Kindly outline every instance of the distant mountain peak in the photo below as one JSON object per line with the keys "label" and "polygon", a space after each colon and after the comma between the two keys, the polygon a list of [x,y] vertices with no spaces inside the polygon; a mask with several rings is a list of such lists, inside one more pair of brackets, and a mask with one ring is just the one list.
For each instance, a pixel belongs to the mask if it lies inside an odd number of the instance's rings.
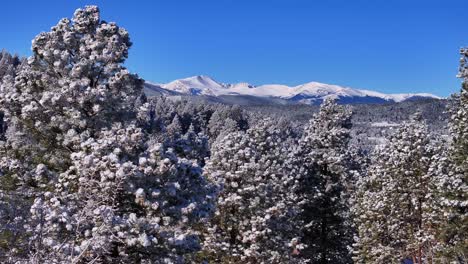
{"label": "distant mountain peak", "polygon": [[[416,99],[431,98],[440,99],[440,97],[427,93],[390,94],[386,94],[374,91],[357,89],[335,85],[316,82],[315,81],[291,87],[286,85],[276,84],[271,84],[256,86],[243,82],[242,83],[228,84],[221,83],[206,75],[198,75],[173,81],[166,84],[156,84],[160,88],[181,94],[194,95],[202,95],[220,97],[218,96],[231,95],[248,96],[286,100],[292,103],[297,103],[314,104],[319,103],[324,99],[328,97],[333,97],[345,103],[359,103],[372,102],[376,103],[389,102],[399,102],[412,99]],[[155,86],[155,84],[150,85]]]}

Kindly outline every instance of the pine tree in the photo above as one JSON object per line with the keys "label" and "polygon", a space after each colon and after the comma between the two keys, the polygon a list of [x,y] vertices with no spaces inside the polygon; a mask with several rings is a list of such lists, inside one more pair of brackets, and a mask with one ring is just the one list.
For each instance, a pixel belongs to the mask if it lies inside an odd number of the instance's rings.
{"label": "pine tree", "polygon": [[428,263],[437,262],[435,257],[438,250],[438,227],[440,223],[440,205],[437,193],[437,178],[431,174],[433,164],[439,157],[434,155],[438,149],[431,143],[427,127],[421,119],[420,114],[416,114],[411,121],[403,125],[395,134],[391,136],[387,145],[377,149],[373,155],[367,178],[360,178],[359,185],[355,215],[357,216],[358,235],[354,258],[357,263],[400,263],[405,259],[410,260],[414,263]]}
{"label": "pine tree", "polygon": [[2,50],[2,51],[0,54],[0,82],[4,76],[7,75],[8,70],[9,66],[13,65],[12,57],[6,50]]}
{"label": "pine tree", "polygon": [[[38,152],[36,156],[43,158],[43,162],[55,167],[66,166],[67,159],[63,159],[77,146],[69,141],[65,135],[70,134],[88,134],[92,137],[96,132],[115,123],[131,118],[133,106],[141,94],[143,81],[123,67],[122,63],[127,57],[131,45],[128,32],[114,23],[107,23],[100,20],[97,8],[89,8],[76,10],[73,20],[63,19],[49,32],[43,32],[34,39],[32,45],[33,55],[28,59],[27,64],[18,74],[17,78],[12,79],[13,83],[5,83],[0,98],[8,123],[17,130],[28,131],[30,137],[38,147],[34,151]],[[31,151],[31,143],[27,151]]]}
{"label": "pine tree", "polygon": [[33,54],[16,78],[2,84],[1,105],[9,123],[6,143],[2,145],[1,180],[12,182],[6,195],[16,195],[24,205],[21,219],[16,219],[9,227],[19,226],[18,235],[21,239],[6,239],[8,253],[1,261],[33,263],[137,263],[184,262],[184,255],[199,250],[198,238],[194,228],[212,213],[214,188],[201,174],[201,169],[196,162],[178,156],[161,142],[151,140],[144,122],[148,106],[137,101],[142,98],[142,80],[123,67],[131,43],[127,31],[114,24],[100,20],[100,13],[96,5],[76,10],[73,20],[63,19],[49,32],[42,33],[33,40]]}
{"label": "pine tree", "polygon": [[185,134],[178,138],[176,138],[171,141],[167,141],[166,144],[169,147],[173,148],[179,157],[182,157],[190,160],[194,160],[203,167],[205,164],[205,159],[209,158],[210,154],[210,150],[208,142],[208,138],[202,133],[196,133],[193,124],[191,124],[188,130]]}
{"label": "pine tree", "polygon": [[320,111],[307,125],[298,147],[291,156],[296,160],[292,162],[298,174],[300,202],[302,213],[299,220],[302,224],[302,230],[304,234],[301,240],[307,247],[300,254],[314,263],[351,263],[350,250],[352,238],[352,231],[349,207],[349,197],[350,185],[356,171],[351,157],[348,152],[349,130],[351,126],[350,118],[351,114],[349,110],[342,106],[337,105],[332,99],[327,99],[321,106]]}
{"label": "pine tree", "polygon": [[182,124],[178,115],[176,114],[172,120],[171,124],[168,126],[167,127],[167,134],[170,138],[175,139],[179,137],[183,134],[183,131]]}
{"label": "pine tree", "polygon": [[[234,132],[233,128],[237,128],[237,122],[228,117],[226,112],[219,110],[214,112],[212,116],[210,118],[208,125],[208,130],[210,138],[214,140],[219,137],[223,137],[227,134],[225,133]],[[226,132],[224,123],[228,123],[229,129],[227,129],[232,131]]]}
{"label": "pine tree", "polygon": [[295,247],[300,247],[297,237],[299,231],[294,225],[293,219],[297,211],[294,189],[295,183],[294,179],[284,165],[285,155],[282,137],[274,127],[271,121],[266,120],[245,132],[235,132],[228,135],[214,145],[212,151],[212,156],[205,168],[204,172],[207,177],[221,186],[217,199],[217,207],[216,212],[204,237],[204,246],[205,258],[217,263],[284,263],[292,260]]}
{"label": "pine tree", "polygon": [[468,239],[467,235],[468,231],[468,162],[468,128],[467,124],[468,116],[468,48],[462,48],[460,52],[461,53],[459,73],[458,77],[462,79],[462,86],[461,93],[454,98],[454,104],[451,109],[451,118],[449,124],[452,140],[448,152],[446,164],[448,168],[440,173],[440,186],[443,206],[446,219],[442,232],[443,240],[445,244],[445,255],[448,259],[462,263],[468,262]]}

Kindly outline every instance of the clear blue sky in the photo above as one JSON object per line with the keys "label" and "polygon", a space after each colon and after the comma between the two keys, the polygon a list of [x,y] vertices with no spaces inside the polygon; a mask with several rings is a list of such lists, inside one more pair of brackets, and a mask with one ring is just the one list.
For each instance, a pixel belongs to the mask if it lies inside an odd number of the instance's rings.
{"label": "clear blue sky", "polygon": [[428,92],[444,96],[459,90],[460,82],[455,77],[458,64],[458,48],[468,44],[468,0],[243,0],[166,0],[128,1],[110,0],[102,1],[60,0],[2,1],[2,14],[0,18],[0,47],[24,55],[29,55],[32,38],[41,31],[47,31],[63,17],[71,17],[76,8],[89,4],[96,4],[101,8],[103,20],[115,21],[129,31],[134,42],[127,65],[130,70],[153,82],[165,82],[194,75],[208,75],[222,82],[248,82],[254,84],[279,83],[293,85],[314,81],[375,90],[388,93],[411,92]]}

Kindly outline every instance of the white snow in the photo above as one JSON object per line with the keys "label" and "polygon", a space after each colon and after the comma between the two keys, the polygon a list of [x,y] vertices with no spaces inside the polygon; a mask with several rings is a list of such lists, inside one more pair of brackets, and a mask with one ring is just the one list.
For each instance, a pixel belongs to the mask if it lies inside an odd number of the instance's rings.
{"label": "white snow", "polygon": [[382,121],[380,122],[374,122],[370,124],[373,127],[396,127],[400,126],[400,124],[387,122],[388,121]]}
{"label": "white snow", "polygon": [[296,86],[291,86],[276,84],[270,84],[255,86],[248,83],[226,84],[218,82],[208,76],[199,75],[183,79],[176,80],[166,84],[155,84],[162,88],[185,94],[218,96],[223,95],[248,95],[262,97],[273,97],[289,99],[299,95],[307,97],[317,97],[321,98],[330,97],[375,97],[390,101],[400,102],[415,96],[440,99],[440,97],[427,93],[388,94],[378,92],[369,90],[357,89],[335,85],[326,84],[317,82],[311,82]]}
{"label": "white snow", "polygon": [[218,90],[222,90],[226,88],[224,85],[217,82],[207,76],[195,76],[187,78],[176,80],[169,83],[161,85],[161,87],[170,90],[176,91],[182,93],[192,93],[191,89],[198,89],[202,91],[202,94],[209,95],[218,95]]}

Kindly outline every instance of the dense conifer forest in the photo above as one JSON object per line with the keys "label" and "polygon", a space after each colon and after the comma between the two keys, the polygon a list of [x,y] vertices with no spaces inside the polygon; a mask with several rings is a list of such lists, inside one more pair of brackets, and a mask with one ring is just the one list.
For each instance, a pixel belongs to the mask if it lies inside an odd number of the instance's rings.
{"label": "dense conifer forest", "polygon": [[76,10],[72,19],[62,19],[50,31],[41,33],[32,42],[32,55],[26,60],[5,51],[0,52],[0,108],[2,115],[0,150],[0,263],[398,263],[468,263],[467,181],[468,163],[468,49],[462,49],[458,76],[463,82],[460,93],[443,100],[432,99],[383,104],[342,105],[329,98],[319,106],[299,105],[240,106],[215,103],[186,97],[144,94],[144,80],[123,66],[132,43],[128,32],[115,23],[102,20],[96,5]]}

